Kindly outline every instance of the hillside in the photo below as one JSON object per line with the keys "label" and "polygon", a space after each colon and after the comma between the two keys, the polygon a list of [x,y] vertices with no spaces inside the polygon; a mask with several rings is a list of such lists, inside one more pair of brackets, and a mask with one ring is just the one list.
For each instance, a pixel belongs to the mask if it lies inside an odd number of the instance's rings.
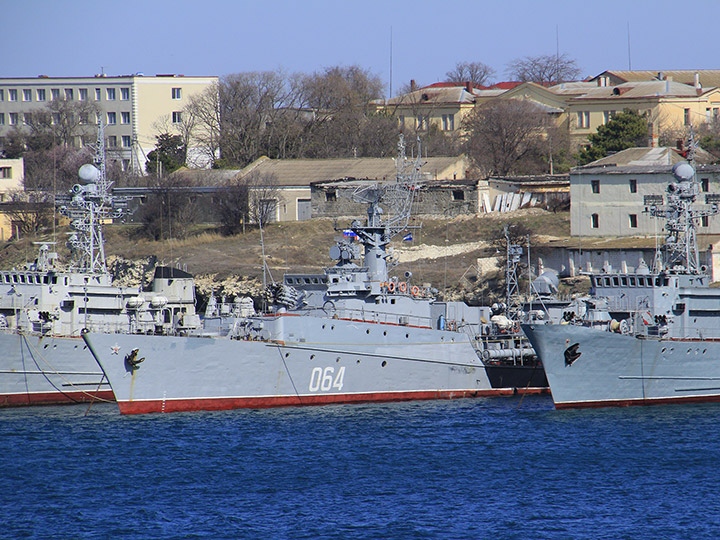
{"label": "hillside", "polygon": [[[398,235],[391,244],[399,263],[390,273],[401,276],[407,271],[412,272],[414,283],[430,283],[440,290],[451,289],[469,299],[486,300],[487,288],[477,286],[495,273],[477,262],[497,257],[496,248],[488,243],[489,238],[500,235],[504,224],[518,223],[540,234],[533,241],[538,246],[569,236],[569,213],[553,213],[537,209],[530,209],[508,214],[457,217],[448,221],[440,218],[416,220],[413,224],[422,226],[413,231],[414,242],[403,242]],[[228,295],[239,291],[231,284],[240,278],[245,284],[240,290],[247,294],[259,292],[262,281],[262,252],[259,229],[226,238],[210,228],[198,228],[188,239],[159,242],[136,238],[134,225],[114,225],[106,227],[106,253],[113,269],[117,258],[133,261],[146,261],[146,270],[150,270],[155,260],[164,264],[179,265],[199,277],[201,293],[221,286]],[[328,254],[329,249],[350,219],[330,220],[323,219],[303,222],[276,223],[267,226],[263,232],[266,259],[272,278],[279,280],[285,272],[317,272],[333,263]],[[26,240],[4,244],[0,249],[0,267],[8,268],[33,259],[36,247]],[[63,260],[67,260],[67,249],[59,243],[66,236],[58,232],[58,249]],[[140,279],[136,269],[131,275],[129,281]],[[116,267],[125,268],[127,274],[127,263]]]}

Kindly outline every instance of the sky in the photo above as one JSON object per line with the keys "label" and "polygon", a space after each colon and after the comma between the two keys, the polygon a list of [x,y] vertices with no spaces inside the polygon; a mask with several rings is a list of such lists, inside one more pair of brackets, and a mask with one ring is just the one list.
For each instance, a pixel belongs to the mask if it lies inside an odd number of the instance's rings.
{"label": "sky", "polygon": [[34,77],[38,75],[80,77],[104,73],[109,76],[142,73],[148,75],[176,73],[188,76],[222,76],[238,72],[279,70],[312,74],[328,67],[357,65],[382,78],[388,91],[391,80],[393,92],[413,79],[422,86],[443,80],[458,62],[483,62],[496,70],[495,81],[508,80],[506,68],[509,61],[527,56],[565,54],[576,60],[584,78],[609,70],[719,69],[717,22],[720,17],[720,0],[604,0],[598,3],[581,0],[443,0],[354,0],[268,0],[262,1],[240,0],[0,0],[3,29],[0,33],[0,77]]}

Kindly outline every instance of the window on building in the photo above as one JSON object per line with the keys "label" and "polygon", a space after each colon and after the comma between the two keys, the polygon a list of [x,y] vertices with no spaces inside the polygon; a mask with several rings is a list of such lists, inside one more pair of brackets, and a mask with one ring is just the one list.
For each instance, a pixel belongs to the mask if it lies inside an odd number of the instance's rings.
{"label": "window on building", "polygon": [[107,115],[107,123],[108,125],[112,125],[116,124],[116,113],[114,112],[108,112]]}
{"label": "window on building", "polygon": [[629,179],[629,189],[630,193],[636,193],[637,191],[637,183],[636,179]]}
{"label": "window on building", "polygon": [[404,115],[400,115],[398,118],[400,128],[402,129],[404,127],[405,123],[405,117]]}
{"label": "window on building", "polygon": [[450,131],[454,130],[454,115],[452,114],[448,114],[446,115],[442,115],[442,129],[445,131]]}
{"label": "window on building", "polygon": [[630,228],[637,228],[637,214],[629,214],[629,224]]}
{"label": "window on building", "polygon": [[96,101],[100,101],[102,96],[101,95],[101,90],[100,88],[96,88],[95,91],[95,99]]}
{"label": "window on building", "polygon": [[116,99],[116,93],[115,88],[107,88],[106,91],[106,99],[110,101],[111,101]]}
{"label": "window on building", "polygon": [[599,228],[599,218],[598,214],[592,214],[591,217],[591,226],[594,230],[595,229]]}
{"label": "window on building", "polygon": [[455,201],[462,201],[465,199],[464,194],[465,194],[463,190],[453,190],[452,193],[452,200]]}
{"label": "window on building", "polygon": [[72,101],[74,98],[74,90],[72,89],[65,89],[65,100],[70,101]]}
{"label": "window on building", "polygon": [[416,119],[416,129],[422,131],[427,130],[427,117],[421,116],[423,115],[418,115]]}
{"label": "window on building", "polygon": [[121,123],[124,124],[129,124],[130,122],[130,112],[121,112]]}
{"label": "window on building", "polygon": [[8,100],[12,102],[18,100],[17,90],[15,89],[10,89],[8,92]]}
{"label": "window on building", "polygon": [[713,108],[713,121],[718,122],[720,119],[720,108]]}
{"label": "window on building", "polygon": [[578,128],[590,128],[590,111],[578,111],[577,114],[577,122]]}
{"label": "window on building", "polygon": [[56,101],[60,99],[60,93],[59,89],[51,89],[51,99],[54,101]]}
{"label": "window on building", "polygon": [[701,181],[701,186],[702,192],[706,192],[706,194],[709,190],[709,179],[707,178],[702,178]]}
{"label": "window on building", "polygon": [[27,102],[32,101],[32,90],[30,89],[23,89],[23,101]]}
{"label": "window on building", "polygon": [[4,89],[0,89],[0,101],[4,101],[5,97],[4,96]]}
{"label": "window on building", "polygon": [[606,124],[610,122],[615,115],[616,111],[612,110],[610,111],[604,111],[603,114],[603,118],[604,124]]}
{"label": "window on building", "polygon": [[701,226],[704,227],[708,227],[709,225],[709,217],[707,216],[702,216],[701,219]]}
{"label": "window on building", "polygon": [[108,139],[108,147],[111,148],[116,148],[117,146],[117,137],[115,136],[109,136]]}
{"label": "window on building", "polygon": [[0,113],[0,125],[5,125],[5,117],[4,113]]}
{"label": "window on building", "polygon": [[122,100],[126,101],[130,99],[130,89],[125,87],[123,88],[121,88],[121,100]]}
{"label": "window on building", "polygon": [[325,200],[329,202],[338,200],[337,199],[337,194],[335,190],[330,190],[325,193]]}
{"label": "window on building", "polygon": [[172,114],[172,123],[180,123],[182,120],[182,113],[179,111],[173,111]]}
{"label": "window on building", "polygon": [[591,180],[591,187],[592,193],[597,194],[601,193],[600,192],[600,180],[597,179]]}
{"label": "window on building", "polygon": [[172,99],[178,100],[182,98],[182,89],[180,88],[172,88]]}
{"label": "window on building", "polygon": [[51,116],[51,123],[54,125],[59,125],[60,123],[60,117],[59,113],[52,113]]}
{"label": "window on building", "polygon": [[128,159],[123,159],[121,163],[121,167],[123,171],[128,171],[130,167],[130,160]]}
{"label": "window on building", "polygon": [[122,138],[122,146],[125,148],[130,148],[131,146],[131,136],[127,135],[123,135]]}
{"label": "window on building", "polygon": [[26,125],[31,125],[32,123],[32,115],[29,113],[23,113],[23,124]]}
{"label": "window on building", "polygon": [[685,126],[689,126],[691,122],[690,108],[685,108],[684,111],[684,124]]}
{"label": "window on building", "polygon": [[88,99],[88,91],[86,88],[82,88],[80,89],[79,90],[79,96],[78,96],[80,101],[87,101]]}
{"label": "window on building", "polygon": [[84,112],[81,112],[79,116],[79,123],[83,125],[85,125],[89,123],[89,114]]}
{"label": "window on building", "polygon": [[44,102],[46,99],[46,90],[44,89],[37,89],[36,92],[36,100]]}
{"label": "window on building", "polygon": [[9,124],[12,125],[17,125],[18,123],[18,113],[9,113]]}
{"label": "window on building", "polygon": [[5,179],[11,179],[12,177],[12,168],[10,167],[0,167],[0,178]]}

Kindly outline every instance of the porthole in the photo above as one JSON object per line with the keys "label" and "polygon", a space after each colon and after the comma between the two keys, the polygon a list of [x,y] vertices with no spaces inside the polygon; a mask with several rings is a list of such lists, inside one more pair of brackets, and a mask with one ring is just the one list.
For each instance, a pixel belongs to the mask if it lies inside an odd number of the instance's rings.
{"label": "porthole", "polygon": [[383,361],[381,365],[382,367],[386,367],[387,363],[387,361]]}
{"label": "porthole", "polygon": [[383,331],[383,336],[387,336],[387,331]]}
{"label": "porthole", "polygon": [[366,334],[370,335],[368,334],[370,334],[370,330],[368,329],[366,329]]}
{"label": "porthole", "polygon": [[405,335],[406,339],[409,338],[409,334],[407,332]]}
{"label": "porthole", "polygon": [[313,354],[310,355],[310,360],[313,360],[315,357],[315,355]]}
{"label": "porthole", "polygon": [[289,357],[289,353],[285,353],[285,358],[288,358]]}

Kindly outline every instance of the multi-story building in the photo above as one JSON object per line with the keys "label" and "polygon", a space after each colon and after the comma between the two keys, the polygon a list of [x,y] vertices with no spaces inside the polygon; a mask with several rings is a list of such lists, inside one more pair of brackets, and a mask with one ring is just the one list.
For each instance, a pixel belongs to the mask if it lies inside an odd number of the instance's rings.
{"label": "multi-story building", "polygon": [[[44,109],[50,111],[49,105],[52,101],[63,100],[80,104],[85,102],[94,104],[99,119],[86,118],[81,121],[88,124],[87,136],[90,140],[94,140],[96,120],[102,119],[105,126],[106,146],[110,159],[120,160],[124,168],[144,173],[147,154],[155,148],[156,136],[164,132],[180,135],[183,122],[184,108],[188,103],[191,96],[196,95],[215,85],[219,79],[215,76],[201,77],[174,75],[145,76],[141,74],[123,76],[68,77],[6,78],[0,79],[0,140],[15,128],[22,129],[28,125],[30,114]],[[197,161],[197,152],[191,144],[188,149],[189,159]]]}
{"label": "multi-story building", "polygon": [[[669,184],[675,182],[672,172],[673,165],[685,160],[680,152],[673,148],[662,147],[658,148],[630,148],[580,167],[573,168],[570,173],[571,235],[584,237],[591,236],[603,237],[614,236],[662,236],[663,223],[645,212],[645,197],[651,195],[666,199],[666,190]],[[706,195],[717,194],[720,189],[720,166],[709,164],[715,159],[706,152],[699,150],[696,155],[697,178],[699,183],[698,205],[706,205]],[[704,235],[720,233],[720,220],[703,218],[699,224],[697,232]]]}

